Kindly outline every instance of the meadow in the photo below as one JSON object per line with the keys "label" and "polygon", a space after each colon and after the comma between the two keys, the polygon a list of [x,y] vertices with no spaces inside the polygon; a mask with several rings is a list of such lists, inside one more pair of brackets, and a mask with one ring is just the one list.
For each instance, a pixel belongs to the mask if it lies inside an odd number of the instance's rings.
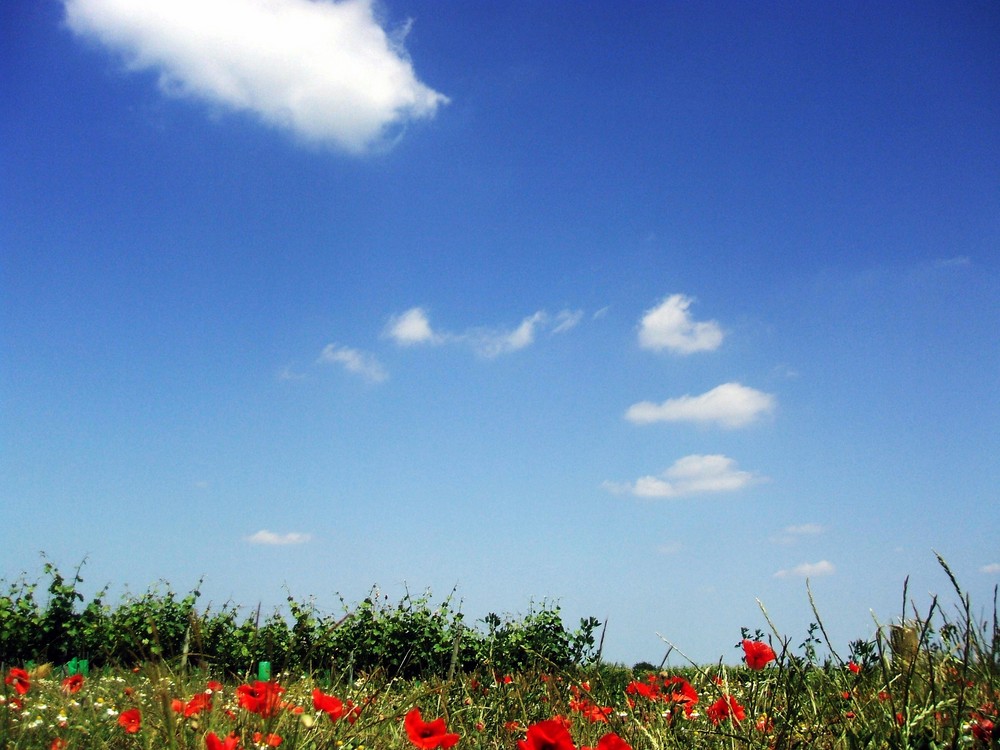
{"label": "meadow", "polygon": [[969,601],[943,560],[959,605],[945,608],[935,599],[924,612],[915,611],[904,590],[899,621],[879,628],[873,640],[857,640],[841,655],[827,639],[820,612],[804,637],[791,638],[775,630],[738,633],[741,664],[694,665],[665,671],[653,664],[621,665],[601,661],[600,622],[590,617],[567,629],[556,606],[544,604],[517,618],[492,614],[470,626],[447,598],[435,604],[426,594],[391,602],[377,592],[339,616],[321,614],[309,603],[289,599],[290,615],[248,613],[228,604],[217,611],[197,608],[198,590],[183,596],[154,589],[110,607],[101,592],[88,602],[79,592],[80,568],[67,578],[46,562],[43,583],[20,578],[6,583],[0,597],[0,746],[6,749],[167,748],[173,750],[257,748],[372,750],[457,748],[539,750],[654,748],[997,748],[1000,744],[1000,630],[994,593],[992,619],[977,621]]}

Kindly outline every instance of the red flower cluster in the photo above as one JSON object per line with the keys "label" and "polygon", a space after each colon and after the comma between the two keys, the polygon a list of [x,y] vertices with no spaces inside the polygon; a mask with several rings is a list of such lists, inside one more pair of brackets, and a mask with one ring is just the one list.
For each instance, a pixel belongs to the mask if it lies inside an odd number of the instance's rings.
{"label": "red flower cluster", "polygon": [[744,639],[742,645],[745,656],[745,661],[748,667],[753,670],[759,670],[764,668],[767,664],[776,659],[776,655],[771,646],[763,642]]}
{"label": "red flower cluster", "polygon": [[405,717],[404,724],[407,735],[412,744],[421,750],[434,750],[438,748],[445,750],[455,745],[460,740],[460,735],[448,732],[443,718],[438,718],[430,722],[424,722],[418,708],[413,708]]}
{"label": "red flower cluster", "polygon": [[[570,687],[573,695],[569,702],[569,706],[570,710],[581,714],[593,723],[607,723],[609,715],[613,712],[613,708],[609,706],[600,706],[581,694],[580,688],[574,685]],[[584,689],[589,689],[589,686],[584,685]]]}
{"label": "red flower cluster", "polygon": [[[518,750],[577,750],[568,730],[566,720],[560,717],[554,718],[531,725],[527,731],[525,740],[517,742]],[[631,746],[615,733],[609,733],[602,736],[595,748],[584,746],[579,750],[632,750]]]}
{"label": "red flower cluster", "polygon": [[205,741],[207,750],[240,750],[239,737],[233,733],[227,736],[224,740],[219,738],[214,732],[209,732],[205,737]]}
{"label": "red flower cluster", "polygon": [[[682,708],[686,716],[691,717],[695,705],[699,700],[698,693],[684,677],[674,676],[660,678],[653,674],[648,674],[644,681],[632,681],[626,688],[626,694],[640,696],[649,700],[673,704]],[[634,708],[636,703],[632,698],[628,698],[629,705]]]}
{"label": "red flower cluster", "polygon": [[177,713],[182,713],[185,718],[190,718],[197,715],[203,711],[211,711],[212,707],[211,693],[206,692],[197,694],[185,703],[185,702],[179,699],[172,700],[172,709]]}
{"label": "red flower cluster", "polygon": [[79,674],[75,674],[67,677],[62,681],[61,686],[64,693],[69,694],[74,694],[79,692],[83,685],[84,679],[83,675]]}

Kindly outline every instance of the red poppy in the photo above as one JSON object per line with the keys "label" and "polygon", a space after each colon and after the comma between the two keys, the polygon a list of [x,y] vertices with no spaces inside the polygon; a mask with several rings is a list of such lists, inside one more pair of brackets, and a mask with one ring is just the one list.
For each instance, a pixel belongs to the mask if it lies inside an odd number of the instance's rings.
{"label": "red poppy", "polygon": [[74,674],[74,675],[67,677],[62,681],[61,685],[63,692],[70,694],[74,694],[79,692],[83,685],[84,679],[83,675],[79,674]]}
{"label": "red poppy", "polygon": [[768,663],[776,659],[776,655],[771,646],[763,642],[744,639],[742,645],[745,655],[745,659],[746,663],[750,669],[757,670],[763,669]]}
{"label": "red poppy", "polygon": [[187,718],[198,715],[201,711],[210,711],[212,708],[212,701],[210,693],[199,693],[192,697],[183,707],[183,715]]}
{"label": "red poppy", "polygon": [[141,725],[141,715],[139,709],[133,708],[122,712],[118,717],[118,723],[124,730],[127,734],[134,734],[140,731]]}
{"label": "red poppy", "polygon": [[253,685],[245,684],[237,687],[238,703],[242,708],[266,718],[273,716],[281,706],[280,697],[285,689],[277,684],[272,682],[256,681]]}
{"label": "red poppy", "polygon": [[223,686],[220,682],[213,680],[207,681],[207,689],[215,693],[223,691]]}
{"label": "red poppy", "polygon": [[857,663],[850,661],[847,665],[847,667],[852,673],[857,674],[861,671],[861,667]]}
{"label": "red poppy", "polygon": [[205,737],[206,746],[207,750],[240,750],[239,739],[238,735],[232,734],[228,735],[224,740],[220,739],[214,732],[209,732]]}
{"label": "red poppy", "polygon": [[[632,750],[631,746],[615,733],[608,733],[601,738],[594,750]],[[591,748],[584,746],[580,750],[591,750]]]}
{"label": "red poppy", "polygon": [[265,735],[260,732],[255,732],[253,738],[255,743],[268,747],[277,747],[281,745],[284,739],[279,735],[272,733]]}
{"label": "red poppy", "polygon": [[50,746],[50,750],[64,750],[67,748],[68,744],[66,740],[62,738],[54,738]]}
{"label": "red poppy", "polygon": [[11,668],[7,676],[4,680],[5,684],[11,685],[16,692],[20,695],[26,694],[30,688],[30,678],[28,674],[24,669],[18,668]]}
{"label": "red poppy", "polygon": [[554,718],[528,726],[525,740],[518,741],[517,745],[520,750],[576,750],[564,720],[558,718]]}
{"label": "red poppy", "polygon": [[422,720],[419,708],[413,708],[405,717],[404,725],[408,736],[412,744],[422,750],[433,750],[437,748],[447,749],[456,744],[460,739],[460,735],[452,733],[447,733],[445,722],[443,718],[438,718],[429,723]]}
{"label": "red poppy", "polygon": [[674,676],[664,679],[664,687],[668,692],[662,696],[664,700],[669,700],[682,706],[686,716],[691,717],[694,707],[699,701],[699,697],[697,692],[693,687],[685,678],[678,676]]}
{"label": "red poppy", "polygon": [[706,709],[706,714],[711,721],[716,725],[730,717],[737,723],[745,720],[745,709],[730,695],[725,695]]}
{"label": "red poppy", "polygon": [[335,696],[325,694],[317,688],[312,692],[314,709],[318,711],[322,711],[326,713],[333,722],[343,717],[345,713],[345,708],[343,702]]}

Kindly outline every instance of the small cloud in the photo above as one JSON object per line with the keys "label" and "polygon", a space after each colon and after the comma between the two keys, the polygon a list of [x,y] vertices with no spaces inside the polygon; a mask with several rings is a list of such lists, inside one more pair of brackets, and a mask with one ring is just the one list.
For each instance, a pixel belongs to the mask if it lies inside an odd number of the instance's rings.
{"label": "small cloud", "polygon": [[345,370],[361,376],[371,382],[382,382],[388,379],[388,374],[375,357],[371,354],[347,347],[340,346],[336,344],[329,344],[322,351],[317,361],[321,363],[341,364]]}
{"label": "small cloud", "polygon": [[773,543],[785,545],[790,545],[795,543],[805,536],[814,536],[822,533],[826,530],[820,525],[815,523],[805,523],[805,524],[789,526],[784,528],[780,534],[771,538]]}
{"label": "small cloud", "polygon": [[980,573],[989,574],[991,575],[1000,573],[1000,563],[993,563],[982,566],[980,569]]}
{"label": "small cloud", "polygon": [[97,42],[122,57],[129,71],[154,71],[163,94],[200,100],[212,106],[251,114],[267,125],[291,132],[306,141],[334,146],[357,154],[392,143],[409,121],[431,118],[449,99],[419,81],[402,44],[406,26],[397,34],[386,33],[376,17],[377,4],[367,0],[211,0],[156,3],[113,0],[64,0],[67,26],[77,35]]}
{"label": "small cloud", "polygon": [[605,317],[611,309],[609,305],[601,308],[594,312],[592,316],[592,320],[597,320]]}
{"label": "small cloud", "polygon": [[504,354],[520,350],[530,345],[534,342],[536,327],[547,320],[547,316],[542,310],[523,319],[519,326],[512,330],[498,330],[494,331],[482,330],[474,332],[469,335],[477,352],[484,357],[491,358]]}
{"label": "small cloud", "polygon": [[940,268],[966,267],[971,265],[971,259],[967,256],[956,256],[956,257],[934,260],[934,268]]}
{"label": "small cloud", "polygon": [[553,334],[559,334],[573,329],[582,319],[585,313],[581,310],[574,311],[564,310],[556,314],[555,325],[552,331]]}
{"label": "small cloud", "polygon": [[307,375],[300,373],[294,371],[290,365],[284,367],[279,371],[278,376],[279,381],[285,382],[290,381],[297,381],[307,379]]}
{"label": "small cloud", "polygon": [[756,474],[738,469],[734,460],[723,455],[699,455],[695,454],[681,458],[659,476],[644,476],[631,483],[604,482],[603,487],[614,494],[627,494],[647,498],[677,498],[707,493],[732,492],[764,480]]}
{"label": "small cloud", "polygon": [[436,333],[432,330],[425,310],[420,307],[414,307],[397,316],[391,317],[384,331],[383,335],[391,339],[401,346],[410,346],[420,344],[437,344],[443,342],[444,337]]}
{"label": "small cloud", "polygon": [[696,396],[687,395],[657,404],[646,401],[634,404],[628,408],[624,417],[635,424],[649,424],[657,422],[682,422],[715,423],[725,428],[733,429],[745,426],[774,411],[775,396],[733,382],[723,384],[703,394]]}
{"label": "small cloud", "polygon": [[641,347],[656,351],[666,349],[678,354],[689,354],[694,352],[715,350],[721,345],[724,335],[716,321],[695,322],[687,312],[694,299],[681,294],[675,294],[668,297],[655,307],[647,311],[641,320],[639,332],[639,343]]}
{"label": "small cloud", "polygon": [[814,523],[804,523],[806,524],[788,526],[783,530],[786,534],[798,536],[805,535],[817,535],[822,533],[824,529],[821,525]]}
{"label": "small cloud", "polygon": [[775,578],[800,577],[806,578],[813,577],[831,575],[835,572],[836,568],[833,564],[826,560],[822,560],[815,563],[803,563],[790,569],[777,571],[774,575]]}
{"label": "small cloud", "polygon": [[244,538],[251,544],[267,545],[290,545],[306,543],[311,540],[311,535],[306,533],[292,532],[283,534],[279,534],[266,530],[261,530],[251,535]]}

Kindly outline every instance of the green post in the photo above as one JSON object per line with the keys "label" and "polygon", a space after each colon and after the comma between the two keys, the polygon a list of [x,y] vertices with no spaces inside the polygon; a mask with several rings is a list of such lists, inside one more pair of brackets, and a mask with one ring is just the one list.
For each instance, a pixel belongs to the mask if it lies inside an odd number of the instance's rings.
{"label": "green post", "polygon": [[79,671],[81,675],[85,676],[89,676],[89,660],[85,659],[80,659],[78,662]]}
{"label": "green post", "polygon": [[75,657],[66,664],[66,672],[67,676],[71,676],[76,675],[79,671],[79,660]]}
{"label": "green post", "polygon": [[261,661],[258,666],[258,679],[261,681],[270,681],[271,677],[271,662]]}

